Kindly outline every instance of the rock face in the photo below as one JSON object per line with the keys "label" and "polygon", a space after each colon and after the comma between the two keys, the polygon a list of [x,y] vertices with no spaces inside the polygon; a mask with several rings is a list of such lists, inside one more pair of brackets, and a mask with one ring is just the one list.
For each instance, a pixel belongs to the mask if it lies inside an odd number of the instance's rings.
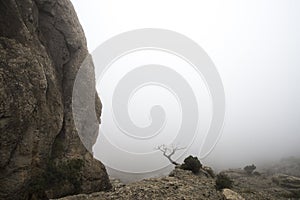
{"label": "rock face", "polygon": [[[76,74],[82,62],[88,55],[84,34],[72,5],[69,0],[0,0],[0,157],[0,199],[9,199],[54,198],[77,193],[87,193],[109,189],[111,186],[104,166],[93,158],[83,145],[77,133],[72,114],[72,91]],[[85,76],[89,78],[83,83],[89,88],[84,95],[94,99],[93,111],[95,111],[98,121],[89,124],[89,128],[85,128],[90,139],[89,143],[93,144],[97,136],[97,128],[100,121],[101,103],[95,91],[95,83],[94,76]],[[89,64],[89,72],[93,71],[93,65]],[[85,108],[91,105],[80,105]]]}
{"label": "rock face", "polygon": [[294,194],[294,196],[300,197],[300,178],[298,177],[291,176],[283,174],[277,174],[272,177],[272,181],[278,185],[284,188],[293,194]]}
{"label": "rock face", "polygon": [[281,174],[273,175],[269,175],[268,173],[252,174],[247,174],[244,170],[240,169],[232,169],[221,172],[229,176],[233,181],[233,185],[232,189],[246,199],[254,199],[258,200],[273,199],[279,200],[284,199],[299,199],[300,197],[299,182],[300,178],[290,176]]}
{"label": "rock face", "polygon": [[277,174],[272,177],[273,182],[283,187],[288,188],[300,189],[300,178],[298,177],[291,176],[283,174]]}

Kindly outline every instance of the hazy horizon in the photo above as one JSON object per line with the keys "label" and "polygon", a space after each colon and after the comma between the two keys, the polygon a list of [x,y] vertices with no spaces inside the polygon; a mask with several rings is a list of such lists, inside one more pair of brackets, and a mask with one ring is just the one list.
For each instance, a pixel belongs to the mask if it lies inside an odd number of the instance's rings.
{"label": "hazy horizon", "polygon": [[[201,1],[195,0],[187,2],[178,0],[174,1],[169,0],[163,1],[154,0],[150,2],[134,0],[123,2],[113,0],[109,1],[92,0],[88,3],[80,0],[72,0],[86,35],[89,51],[92,52],[100,44],[113,36],[123,32],[141,28],[160,28],[172,30],[183,34],[195,41],[204,49],[213,61],[220,74],[225,89],[226,103],[226,116],[222,135],[218,143],[209,156],[202,161],[205,165],[209,165],[217,169],[237,167],[242,167],[248,164],[261,164],[278,160],[284,157],[294,156],[300,157],[299,143],[300,139],[300,67],[300,22],[300,2],[295,0],[259,1]],[[102,119],[102,124],[106,123]]]}

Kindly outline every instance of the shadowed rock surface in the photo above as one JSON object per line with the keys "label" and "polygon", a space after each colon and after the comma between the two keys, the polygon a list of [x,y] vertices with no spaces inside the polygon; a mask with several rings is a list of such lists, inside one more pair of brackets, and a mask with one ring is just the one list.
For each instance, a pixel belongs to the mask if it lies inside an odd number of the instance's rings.
{"label": "shadowed rock surface", "polygon": [[[77,133],[72,114],[72,94],[74,81],[79,67],[88,54],[85,37],[73,7],[69,0],[0,0],[0,148],[0,199],[31,199],[54,198],[77,193],[89,193],[110,188],[109,180],[104,166],[93,158],[83,145]],[[90,150],[97,137],[98,125],[100,121],[101,103],[96,93],[92,62],[88,59],[90,64],[86,66],[86,79],[82,84],[87,90],[82,95],[93,101],[91,106],[85,103],[77,104],[88,115],[95,115],[97,120],[90,122],[82,122],[78,124],[90,123],[86,126],[80,127],[86,134],[89,141],[85,141],[88,145]],[[49,177],[48,169],[55,171],[59,177]],[[66,169],[70,169],[75,172],[71,174]]]}

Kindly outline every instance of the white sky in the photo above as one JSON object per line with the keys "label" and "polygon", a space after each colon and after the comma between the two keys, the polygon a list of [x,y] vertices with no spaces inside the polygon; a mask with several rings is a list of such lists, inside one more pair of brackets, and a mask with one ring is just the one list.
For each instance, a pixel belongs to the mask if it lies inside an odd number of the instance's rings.
{"label": "white sky", "polygon": [[124,1],[110,0],[72,0],[86,35],[90,53],[103,42],[113,36],[123,32],[141,28],[160,28],[172,30],[184,34],[198,43],[208,54],[216,65],[224,84],[227,103],[227,112],[224,130],[221,140],[206,162],[217,168],[224,167],[231,167],[271,160],[285,156],[296,155],[300,156],[300,95],[300,1],[294,0],[231,0],[223,1],[209,0],[205,1],[197,0],[153,0],[149,1],[143,0],[128,0]]}

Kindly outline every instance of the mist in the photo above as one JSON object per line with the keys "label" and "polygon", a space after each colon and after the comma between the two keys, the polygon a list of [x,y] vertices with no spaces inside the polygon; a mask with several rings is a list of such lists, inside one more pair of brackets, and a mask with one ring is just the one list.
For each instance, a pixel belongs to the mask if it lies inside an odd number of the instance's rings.
{"label": "mist", "polygon": [[[160,28],[172,30],[188,36],[202,47],[213,61],[220,75],[224,86],[226,101],[226,115],[221,137],[213,150],[206,158],[200,161],[212,167],[217,170],[240,167],[253,163],[259,166],[274,162],[282,158],[291,156],[300,157],[299,143],[300,139],[300,58],[299,54],[300,50],[300,2],[295,0],[240,1],[236,0],[226,1],[202,1],[194,0],[190,1],[170,0],[161,1],[157,0],[150,1],[130,0],[125,2],[117,1],[91,0],[87,2],[80,0],[72,0],[86,35],[89,49],[91,53],[103,42],[117,34],[134,29],[145,28]],[[105,98],[100,90],[99,95],[101,99]],[[101,126],[106,123],[104,119]],[[106,104],[102,102],[105,109]]]}

